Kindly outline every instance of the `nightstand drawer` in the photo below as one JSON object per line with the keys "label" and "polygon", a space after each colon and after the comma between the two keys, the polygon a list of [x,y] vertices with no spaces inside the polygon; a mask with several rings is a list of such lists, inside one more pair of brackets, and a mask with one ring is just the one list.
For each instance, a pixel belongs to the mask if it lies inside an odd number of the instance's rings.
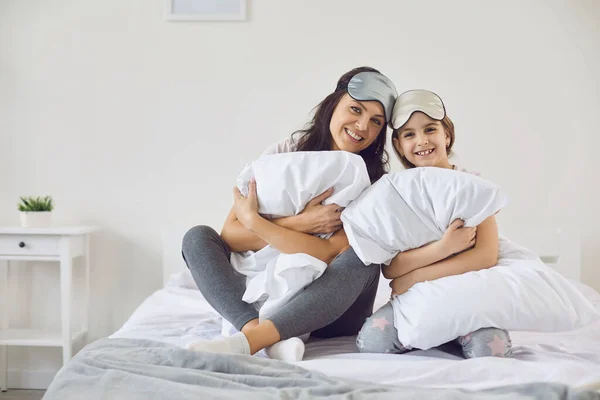
{"label": "nightstand drawer", "polygon": [[32,235],[0,235],[0,254],[5,255],[51,255],[55,256],[59,255],[59,249],[60,237],[56,236]]}

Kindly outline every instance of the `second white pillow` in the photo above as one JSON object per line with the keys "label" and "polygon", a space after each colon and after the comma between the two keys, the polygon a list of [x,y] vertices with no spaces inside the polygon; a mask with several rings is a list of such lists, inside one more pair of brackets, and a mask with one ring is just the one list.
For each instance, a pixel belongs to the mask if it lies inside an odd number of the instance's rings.
{"label": "second white pillow", "polygon": [[489,181],[468,173],[440,168],[416,168],[386,175],[368,189],[342,213],[341,218],[350,243],[361,260],[367,265],[371,263],[389,263],[398,252],[416,248],[440,239],[453,220],[462,219],[466,226],[476,226],[505,206],[506,198],[498,186]]}

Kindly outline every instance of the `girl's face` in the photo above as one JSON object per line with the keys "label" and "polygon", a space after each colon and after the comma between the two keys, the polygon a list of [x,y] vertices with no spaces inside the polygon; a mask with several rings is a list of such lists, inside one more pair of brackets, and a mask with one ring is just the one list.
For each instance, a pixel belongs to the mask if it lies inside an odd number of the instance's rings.
{"label": "girl's face", "polygon": [[448,160],[447,147],[450,142],[450,137],[445,131],[440,121],[434,120],[421,112],[415,112],[406,123],[402,126],[398,132],[398,137],[393,139],[393,144],[397,151],[411,163],[417,167],[434,166],[432,167],[452,168]]}
{"label": "girl's face", "polygon": [[358,153],[372,144],[375,140],[386,124],[382,105],[376,101],[358,101],[353,99],[347,92],[339,101],[334,110],[331,118],[329,127],[333,140],[333,146],[332,150],[342,150],[354,153]]}

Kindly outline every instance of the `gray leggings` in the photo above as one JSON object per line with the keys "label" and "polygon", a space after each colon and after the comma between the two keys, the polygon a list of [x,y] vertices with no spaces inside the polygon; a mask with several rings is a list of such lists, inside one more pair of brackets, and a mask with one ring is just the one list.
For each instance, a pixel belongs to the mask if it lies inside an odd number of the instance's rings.
{"label": "gray leggings", "polygon": [[[365,321],[372,313],[379,277],[379,266],[365,266],[351,248],[341,254],[330,263],[322,276],[308,286],[289,302],[269,318],[277,328],[282,340],[312,332],[312,336],[325,338],[356,335]],[[199,289],[210,305],[235,327],[238,331],[249,321],[258,317],[258,312],[253,304],[248,304],[241,299],[245,290],[245,277],[235,272],[229,260],[231,252],[220,236],[209,226],[196,226],[188,231],[183,239],[182,254]]]}
{"label": "gray leggings", "polygon": [[[389,302],[374,313],[365,323],[358,335],[357,340],[357,346],[361,352],[370,353],[403,353],[409,351],[400,342],[398,338],[398,332],[394,325],[394,315],[392,306]],[[455,340],[462,348],[463,355],[467,358],[485,357],[485,356],[508,357],[512,355],[512,346],[510,337],[507,331],[494,328],[483,328],[464,336],[461,336]]]}

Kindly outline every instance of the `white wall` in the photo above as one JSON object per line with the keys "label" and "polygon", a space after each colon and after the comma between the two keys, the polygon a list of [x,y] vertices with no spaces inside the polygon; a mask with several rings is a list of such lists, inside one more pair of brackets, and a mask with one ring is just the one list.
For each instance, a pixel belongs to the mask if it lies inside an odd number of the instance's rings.
{"label": "white wall", "polygon": [[[23,194],[52,194],[56,202],[55,220],[101,225],[102,229],[93,239],[92,340],[115,331],[147,295],[161,285],[162,234],[172,228],[203,223],[219,228],[231,204],[230,190],[239,169],[272,142],[303,126],[312,107],[334,88],[338,76],[355,66],[370,65],[389,75],[401,92],[412,88],[431,88],[441,95],[457,128],[456,161],[501,184],[511,197],[511,205],[501,213],[501,229],[518,233],[522,227],[561,228],[569,235],[582,236],[582,280],[600,290],[598,200],[596,154],[599,148],[596,117],[600,105],[598,77],[600,3],[594,1],[410,1],[310,0],[298,1],[262,0],[249,2],[250,20],[243,23],[175,23],[162,20],[163,0],[46,1],[1,0],[0,5],[0,223],[18,224],[15,200]],[[33,296],[27,317],[21,309],[15,319],[25,323],[43,317],[56,324],[56,314],[38,306],[59,298],[49,287],[58,283],[58,274],[49,266],[35,266],[33,277],[24,269],[17,283],[27,286],[24,297]],[[58,350],[11,350],[11,368],[52,369],[60,365]]]}

